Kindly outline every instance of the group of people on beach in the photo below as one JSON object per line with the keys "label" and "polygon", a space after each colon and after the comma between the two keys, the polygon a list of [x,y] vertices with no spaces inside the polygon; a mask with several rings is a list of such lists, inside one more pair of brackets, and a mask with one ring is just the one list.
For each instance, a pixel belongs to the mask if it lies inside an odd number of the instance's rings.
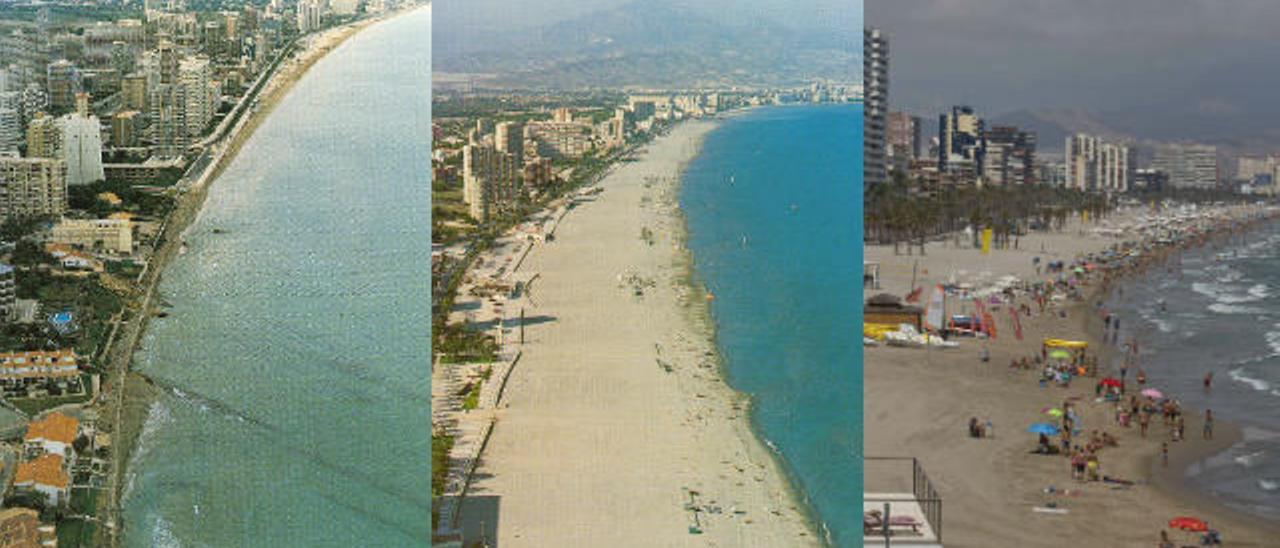
{"label": "group of people on beach", "polygon": [[[1127,429],[1138,423],[1141,437],[1146,438],[1157,415],[1169,436],[1161,441],[1160,452],[1162,465],[1168,467],[1170,446],[1186,439],[1186,412],[1179,401],[1154,392],[1131,394],[1144,391],[1148,381],[1147,373],[1139,364],[1139,342],[1133,337],[1121,345],[1123,334],[1120,314],[1106,308],[1104,300],[1116,292],[1124,292],[1118,282],[1174,262],[1185,247],[1206,244],[1223,225],[1215,221],[1167,229],[1155,237],[1115,245],[1103,252],[1042,265],[1040,256],[1032,260],[1039,281],[1015,283],[989,298],[991,307],[1007,306],[1026,318],[1047,314],[1066,319],[1068,309],[1064,302],[1102,297],[1095,304],[1101,319],[1103,344],[1124,349],[1118,368],[1119,379],[1098,380],[1094,395],[1098,403],[1114,405],[1114,425]],[[1039,435],[1038,453],[1061,455],[1067,460],[1073,480],[1082,482],[1099,481],[1111,484],[1133,485],[1132,481],[1103,474],[1101,452],[1121,444],[1117,436],[1105,430],[1080,431],[1079,396],[1070,396],[1052,413],[1060,419],[1060,428],[1045,428]],[[1044,387],[1054,383],[1068,388],[1073,380],[1088,376],[1098,377],[1098,354],[1086,356],[1083,350],[1051,359],[1046,346],[1038,354],[1009,359],[1009,371],[1040,371],[1038,382]],[[983,438],[990,424],[971,416],[968,435]],[[1212,440],[1214,427],[1212,410],[1205,410],[1202,437]],[[1215,530],[1204,537],[1206,545],[1220,543],[1220,538]],[[1205,390],[1210,390],[1213,376],[1211,372],[1204,377]],[[984,343],[980,360],[988,363],[990,354]],[[1233,232],[1244,229],[1237,222],[1229,230]],[[1162,300],[1159,304],[1162,313],[1168,309]],[[1162,539],[1167,542],[1168,534],[1162,531]]]}

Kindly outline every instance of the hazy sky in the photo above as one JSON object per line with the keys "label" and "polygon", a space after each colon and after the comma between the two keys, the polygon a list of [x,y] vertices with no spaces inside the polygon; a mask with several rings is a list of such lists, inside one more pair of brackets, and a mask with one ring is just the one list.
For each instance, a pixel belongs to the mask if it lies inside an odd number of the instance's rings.
{"label": "hazy sky", "polygon": [[[435,23],[433,34],[436,40],[447,42],[459,39],[470,29],[496,30],[531,27],[574,18],[588,13],[617,7],[631,3],[643,3],[645,0],[442,0],[435,3]],[[766,18],[796,30],[814,29],[859,32],[862,27],[862,0],[660,0],[666,4],[687,6],[705,14],[736,22]]]}
{"label": "hazy sky", "polygon": [[883,28],[890,37],[890,99],[894,106],[932,114],[949,104],[971,104],[992,115],[1023,108],[1078,107],[1100,110],[1137,109],[1166,113],[1189,107],[1198,114],[1261,115],[1279,114],[1276,88],[1280,83],[1280,0],[866,0],[866,24]]}

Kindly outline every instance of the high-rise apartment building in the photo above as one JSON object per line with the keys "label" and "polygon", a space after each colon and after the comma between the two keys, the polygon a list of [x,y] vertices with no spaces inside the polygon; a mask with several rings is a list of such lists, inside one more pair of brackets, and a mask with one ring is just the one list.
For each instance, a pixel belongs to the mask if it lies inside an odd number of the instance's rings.
{"label": "high-rise apartment building", "polygon": [[134,73],[123,77],[121,81],[121,90],[120,97],[122,101],[122,107],[127,110],[145,111],[147,107],[147,78],[144,74],[138,73]]}
{"label": "high-rise apartment building", "polygon": [[61,159],[0,157],[0,219],[9,219],[38,216],[61,216],[67,208],[66,164]]}
{"label": "high-rise apartment building", "polygon": [[464,201],[468,204],[470,216],[480,222],[486,222],[493,216],[510,212],[517,203],[520,190],[519,182],[521,174],[516,165],[514,156],[500,151],[492,146],[474,141],[463,147],[463,167]]}
{"label": "high-rise apartment building", "polygon": [[1036,135],[1011,126],[995,126],[984,132],[985,147],[982,176],[984,184],[1006,185],[1010,184],[1025,185],[1036,184],[1038,180],[1036,165]]}
{"label": "high-rise apartment building", "polygon": [[66,112],[75,108],[75,94],[83,91],[83,80],[80,70],[72,63],[65,59],[48,64],[47,75],[47,88],[49,95],[50,108],[56,113]]}
{"label": "high-rise apartment building", "polygon": [[26,138],[27,142],[27,156],[35,158],[58,158],[62,145],[62,131],[58,119],[47,115],[41,112],[37,112],[27,126]]}
{"label": "high-rise apartment building", "polygon": [[297,5],[296,22],[299,32],[304,34],[318,30],[321,26],[321,17],[323,9],[323,4],[317,0],[300,0]]}
{"label": "high-rise apartment building", "polygon": [[886,156],[894,169],[905,169],[914,160],[921,156],[921,118],[906,113],[894,111],[889,113],[887,118],[886,135]]}
{"label": "high-rise apartment building", "polygon": [[184,58],[179,65],[179,76],[187,137],[193,140],[203,134],[209,123],[217,112],[221,94],[218,84],[213,78],[213,71],[209,58],[202,56]]}
{"label": "high-rise apartment building", "polygon": [[211,64],[207,56],[185,57],[178,62],[170,83],[164,83],[163,76],[160,83],[151,86],[147,101],[150,125],[148,131],[157,155],[164,157],[175,157],[181,155],[186,147],[203,135],[219,106],[221,92],[218,82],[214,81]]}
{"label": "high-rise apartment building", "polygon": [[976,174],[983,173],[983,158],[985,151],[985,126],[983,121],[970,106],[953,106],[951,113],[941,115],[939,122],[938,167],[940,171],[954,172],[972,170]]}
{"label": "high-rise apartment building", "polygon": [[92,115],[87,116],[78,112],[61,117],[59,121],[62,133],[60,156],[65,162],[67,167],[66,180],[68,185],[83,185],[105,179],[102,157],[101,126],[97,117]]}
{"label": "high-rise apartment building", "polygon": [[1079,190],[1109,192],[1125,192],[1130,189],[1133,170],[1132,158],[1130,147],[1123,143],[1111,142],[1101,138],[1085,134],[1076,134],[1066,138],[1065,151],[1066,185]]}
{"label": "high-rise apartment building", "polygon": [[495,126],[495,148],[500,152],[512,155],[516,170],[522,169],[524,153],[524,127],[522,123],[509,121],[500,123]]}
{"label": "high-rise apartment building", "polygon": [[889,48],[887,38],[879,28],[864,28],[864,76],[863,80],[864,92],[864,185],[874,185],[887,181],[886,152],[886,121],[888,105],[888,92]]}
{"label": "high-rise apartment building", "polygon": [[1155,170],[1165,173],[1168,179],[1168,184],[1175,188],[1214,188],[1218,186],[1218,172],[1217,149],[1211,145],[1198,145],[1168,144],[1157,147],[1152,165]]}
{"label": "high-rise apartment building", "polygon": [[135,110],[123,110],[118,112],[112,117],[111,124],[111,144],[115,147],[135,147],[139,145],[139,128],[141,113]]}
{"label": "high-rise apartment building", "polygon": [[20,112],[16,108],[12,108],[7,106],[0,106],[0,156],[9,155],[9,156],[16,155],[24,138]]}

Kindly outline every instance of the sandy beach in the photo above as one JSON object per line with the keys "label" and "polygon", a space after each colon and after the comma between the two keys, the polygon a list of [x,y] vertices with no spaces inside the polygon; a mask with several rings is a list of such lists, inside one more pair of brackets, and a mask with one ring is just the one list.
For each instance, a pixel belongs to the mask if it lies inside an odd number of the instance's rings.
{"label": "sandy beach", "polygon": [[[620,163],[599,185],[599,194],[587,193],[555,217],[553,241],[535,243],[525,256],[519,245],[498,246],[481,264],[501,264],[501,275],[528,282],[528,290],[499,309],[504,342],[518,345],[518,355],[495,409],[470,412],[493,414],[493,427],[460,510],[459,523],[468,542],[485,538],[504,546],[798,546],[817,544],[777,463],[750,430],[745,400],[722,381],[703,295],[688,288],[689,257],[682,244],[684,229],[677,205],[679,171],[696,153],[703,136],[716,126],[712,121],[683,122],[638,153],[638,161]],[[460,292],[454,316],[474,318],[477,297]]]}
{"label": "sandy beach", "polygon": [[[1137,427],[1120,427],[1114,420],[1115,405],[1095,401],[1094,379],[1084,378],[1066,388],[1038,385],[1039,370],[1011,370],[1009,361],[1039,354],[1041,339],[1050,337],[1088,340],[1099,353],[1102,376],[1120,349],[1102,342],[1103,321],[1093,304],[1099,297],[1096,286],[1086,289],[1086,300],[1062,304],[1066,317],[1049,312],[1022,319],[1023,340],[1015,339],[1007,312],[997,314],[998,338],[989,341],[990,363],[980,362],[981,341],[962,337],[959,348],[930,351],[882,346],[865,349],[866,455],[917,457],[943,500],[945,546],[1156,546],[1171,517],[1187,515],[1205,519],[1232,546],[1273,546],[1278,529],[1185,489],[1182,471],[1239,440],[1240,430],[1219,420],[1213,441],[1201,439],[1202,411],[1187,409],[1186,440],[1170,444],[1169,467],[1160,465],[1160,444],[1169,438],[1157,415],[1147,438],[1140,437]],[[895,254],[892,246],[866,246],[866,260],[881,263],[882,289],[866,289],[866,296],[884,292],[903,297],[909,290],[914,266],[921,286],[958,281],[981,285],[1011,274],[1025,280],[1037,279],[1031,257],[1070,262],[1078,255],[1100,251],[1121,239],[1093,232],[1094,226],[1076,221],[1060,232],[1036,233],[1021,238],[1018,250],[998,249],[985,256],[965,243],[937,242],[928,244],[926,256]],[[1103,430],[1117,437],[1118,445],[1099,452],[1101,474],[1133,481],[1133,486],[1073,481],[1066,457],[1031,454],[1037,437],[1026,432],[1027,425],[1052,419],[1041,412],[1075,396],[1084,431]],[[976,439],[968,436],[967,425],[971,416],[993,423],[995,437]],[[1199,545],[1199,536],[1169,531],[1175,545]],[[879,470],[867,468],[868,490],[876,490]],[[1132,210],[1107,220],[1118,225],[1138,214]],[[1032,509],[1051,504],[1067,513],[1038,513]]]}

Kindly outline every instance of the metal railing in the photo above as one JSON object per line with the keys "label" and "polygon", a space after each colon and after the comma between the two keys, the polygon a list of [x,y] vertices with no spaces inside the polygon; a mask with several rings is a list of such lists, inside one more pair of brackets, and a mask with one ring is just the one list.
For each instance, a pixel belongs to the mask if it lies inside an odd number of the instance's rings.
{"label": "metal railing", "polygon": [[[919,506],[938,543],[942,542],[943,537],[942,520],[942,500],[918,459],[911,457],[864,457],[864,492],[879,492],[867,488],[873,481],[890,486],[885,491],[898,492],[905,487],[904,467],[909,463],[910,467],[910,489],[914,500]],[[888,470],[888,474],[869,473],[874,469]],[[864,494],[864,501],[878,501],[882,499],[867,498]],[[883,502],[892,502],[886,498]],[[886,465],[883,469],[880,465]]]}

